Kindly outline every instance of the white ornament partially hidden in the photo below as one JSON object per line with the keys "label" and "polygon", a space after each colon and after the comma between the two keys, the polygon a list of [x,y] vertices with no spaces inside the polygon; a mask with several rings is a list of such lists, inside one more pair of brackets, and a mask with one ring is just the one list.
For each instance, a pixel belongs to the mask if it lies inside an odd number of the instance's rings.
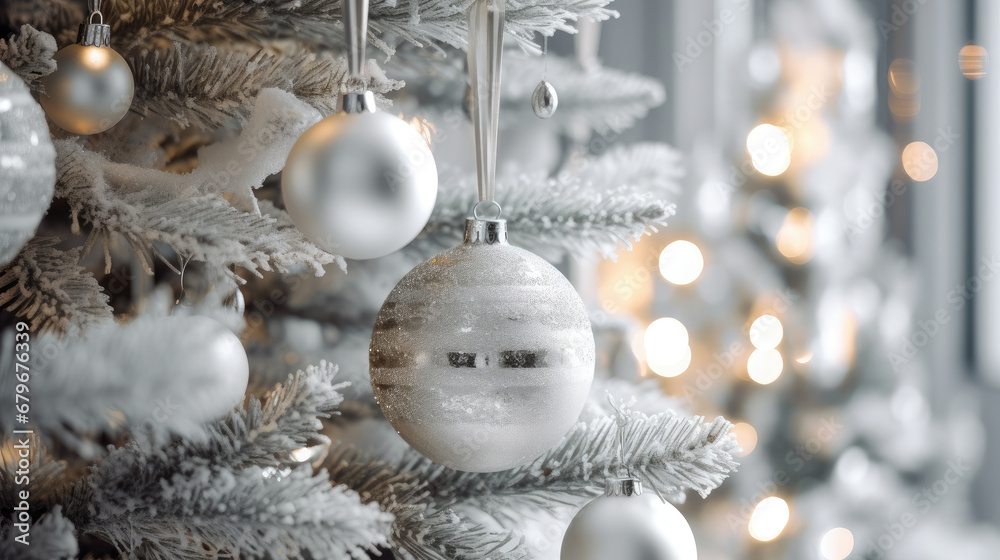
{"label": "white ornament partially hidden", "polygon": [[576,422],[586,400],[596,367],[594,339],[585,306],[569,281],[544,259],[507,243],[505,221],[468,219],[465,243],[431,258],[410,271],[389,294],[376,317],[369,353],[371,382],[383,413],[404,440],[429,459],[456,470],[486,472],[505,470],[532,461],[557,443]]}
{"label": "white ornament partially hidden", "polygon": [[652,492],[642,493],[640,483],[634,479],[609,480],[607,494],[594,500],[581,509],[571,522],[564,537],[560,554],[561,560],[697,560],[697,547],[691,528],[681,513],[673,505],[663,502]]}
{"label": "white ornament partially hidden", "polygon": [[36,229],[52,200],[56,178],[55,161],[55,152],[42,109],[33,99],[26,84],[6,66],[0,63],[0,266],[8,264],[34,235]]}
{"label": "white ornament partially hidden", "polygon": [[[248,385],[249,367],[247,354],[239,338],[231,331],[219,322],[204,316],[184,316],[159,319],[161,338],[150,343],[158,345],[165,355],[174,356],[169,369],[180,369],[190,372],[204,372],[206,390],[195,387],[191,387],[189,402],[184,403],[184,411],[199,421],[206,421],[222,416],[235,406],[242,403]],[[198,340],[198,344],[189,344],[193,340]]]}

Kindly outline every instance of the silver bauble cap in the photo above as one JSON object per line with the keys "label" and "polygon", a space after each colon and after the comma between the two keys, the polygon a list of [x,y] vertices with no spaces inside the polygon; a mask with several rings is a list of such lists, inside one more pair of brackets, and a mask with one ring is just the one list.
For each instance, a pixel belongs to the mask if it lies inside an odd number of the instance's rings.
{"label": "silver bauble cap", "polygon": [[614,478],[606,480],[605,487],[605,496],[630,496],[642,494],[642,485],[639,479],[632,477],[624,477],[622,478]]}

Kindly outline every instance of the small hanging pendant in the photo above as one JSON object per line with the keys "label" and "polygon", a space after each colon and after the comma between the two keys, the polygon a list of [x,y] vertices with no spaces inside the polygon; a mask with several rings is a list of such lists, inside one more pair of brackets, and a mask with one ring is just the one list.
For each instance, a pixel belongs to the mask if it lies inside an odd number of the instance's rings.
{"label": "small hanging pendant", "polygon": [[533,112],[539,118],[546,119],[552,116],[555,112],[558,105],[558,96],[554,87],[546,81],[542,80],[538,84],[533,93],[531,101]]}

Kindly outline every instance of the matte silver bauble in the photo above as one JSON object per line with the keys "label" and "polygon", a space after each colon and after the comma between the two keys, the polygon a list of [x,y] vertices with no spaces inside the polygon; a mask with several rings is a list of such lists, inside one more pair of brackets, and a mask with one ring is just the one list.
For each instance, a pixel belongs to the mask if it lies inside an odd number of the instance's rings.
{"label": "matte silver bauble", "polygon": [[437,172],[435,162],[427,144],[414,128],[399,118],[382,112],[364,110],[360,112],[341,112],[324,119],[305,132],[291,149],[282,177],[282,191],[287,210],[296,226],[307,238],[328,251],[353,259],[370,259],[385,256],[402,248],[415,238],[425,226],[433,209],[437,193]]}
{"label": "matte silver bauble", "polygon": [[689,524],[680,512],[672,504],[662,502],[654,492],[642,493],[638,481],[631,479],[609,480],[606,495],[595,499],[579,511],[570,524],[563,539],[560,560],[697,560],[696,542]]}
{"label": "matte silver bauble", "polygon": [[66,131],[77,134],[95,134],[110,129],[126,115],[131,105],[134,92],[133,75],[125,59],[109,46],[73,44],[58,51],[54,56],[58,69],[40,80],[45,92],[40,97],[40,102],[49,118]]}
{"label": "matte silver bauble", "polygon": [[36,229],[52,200],[56,178],[55,152],[42,110],[32,97],[26,84],[6,66],[0,63],[0,266],[7,264],[14,258],[28,240],[33,237]]}
{"label": "matte silver bauble", "polygon": [[[249,364],[246,352],[239,338],[224,325],[208,317],[192,315],[161,319],[160,339],[149,342],[165,349],[176,350],[170,353],[177,357],[171,367],[188,371],[202,371],[212,377],[204,381],[204,387],[191,387],[190,400],[185,407],[193,417],[202,422],[222,416],[235,406],[243,402],[249,379]],[[199,344],[192,346],[188,343],[192,340],[200,340]]]}
{"label": "matte silver bauble", "polygon": [[543,119],[547,119],[554,115],[558,106],[558,96],[554,87],[548,82],[543,80],[538,84],[533,92],[531,100],[532,109],[536,116]]}
{"label": "matte silver bauble", "polygon": [[556,444],[575,423],[586,401],[594,373],[595,359],[594,337],[585,307],[572,285],[554,267],[536,255],[507,243],[505,221],[468,219],[465,243],[431,258],[410,271],[389,294],[376,317],[369,353],[371,382],[384,416],[413,448],[435,462],[457,470],[477,472],[500,471],[530,462]]}

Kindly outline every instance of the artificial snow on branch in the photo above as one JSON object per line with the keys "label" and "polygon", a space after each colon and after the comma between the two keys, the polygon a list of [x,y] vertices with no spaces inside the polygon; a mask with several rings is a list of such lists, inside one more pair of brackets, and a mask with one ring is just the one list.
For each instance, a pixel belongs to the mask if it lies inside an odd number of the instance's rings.
{"label": "artificial snow on branch", "polygon": [[361,454],[345,445],[341,445],[331,451],[325,462],[334,483],[347,485],[368,501],[378,503],[383,510],[393,514],[394,518],[391,537],[395,552],[406,560],[479,560],[526,560],[530,557],[520,536],[510,532],[491,531],[446,508],[439,508],[434,504],[435,498],[416,473],[401,473],[387,464],[368,460]]}
{"label": "artificial snow on branch", "polygon": [[[136,95],[132,110],[144,115],[154,114],[163,116],[184,126],[191,125],[206,129],[213,129],[223,125],[230,118],[245,121],[260,92],[267,88],[282,88],[326,115],[335,112],[338,94],[359,87],[348,74],[346,59],[304,51],[281,55],[272,54],[265,50],[249,51],[232,50],[220,51],[216,46],[175,42],[170,49],[133,49],[129,55],[131,66],[136,69]],[[387,108],[392,104],[382,96],[403,86],[402,82],[389,79],[372,59],[366,65],[363,87],[374,92],[381,107]]]}
{"label": "artificial snow on branch", "polygon": [[[56,140],[58,180],[55,197],[66,199],[72,211],[74,230],[78,232],[81,219],[92,226],[88,249],[101,237],[105,242],[106,265],[111,268],[107,245],[112,234],[119,234],[131,245],[146,271],[152,270],[144,254],[152,250],[169,264],[154,244],[167,246],[183,259],[194,259],[222,269],[238,266],[257,274],[272,270],[284,272],[294,265],[302,263],[312,267],[317,275],[323,274],[323,265],[337,261],[343,267],[343,260],[321,250],[306,240],[283,213],[271,207],[272,217],[234,209],[221,195],[213,194],[184,196],[149,184],[170,185],[178,176],[163,171],[144,169],[112,162],[102,155],[85,149],[74,140]],[[242,281],[231,271],[234,280]]]}
{"label": "artificial snow on branch", "polygon": [[31,89],[37,89],[38,79],[53,72],[56,68],[56,63],[52,58],[57,49],[57,45],[55,39],[47,33],[39,31],[26,24],[21,26],[19,34],[13,36],[7,39],[0,38],[0,61],[20,76]]}
{"label": "artificial snow on branch", "polygon": [[[305,0],[294,2],[279,0],[262,0],[251,3],[232,1],[205,2],[198,0],[123,0],[108,7],[107,16],[114,35],[129,44],[159,37],[190,42],[203,42],[219,36],[259,44],[262,37],[273,39],[293,38],[299,41],[327,47],[342,45],[341,9],[337,3],[326,0]],[[391,55],[394,51],[388,41],[390,37],[407,41],[419,46],[442,45],[464,48],[467,40],[466,14],[472,0],[411,0],[405,3],[394,0],[373,0],[370,6],[368,39],[378,48]],[[537,32],[551,37],[557,30],[575,34],[575,28],[569,23],[583,17],[604,21],[619,14],[604,7],[612,0],[508,0],[506,8],[506,32],[522,47],[537,51],[533,38]]]}
{"label": "artificial snow on branch", "polygon": [[[631,248],[630,242],[664,225],[675,212],[675,204],[668,202],[680,193],[679,179],[682,174],[679,154],[663,144],[640,144],[628,147],[616,148],[599,157],[582,160],[577,167],[554,178],[546,178],[537,174],[501,179],[497,189],[498,199],[511,232],[511,241],[549,258],[564,252],[589,259],[595,252],[612,258],[621,243]],[[464,222],[476,201],[475,177],[467,176],[456,179],[443,178],[436,207],[422,239],[417,239],[416,248],[429,252],[437,247],[454,245],[464,228]]]}
{"label": "artificial snow on branch", "polygon": [[111,307],[107,304],[108,298],[90,272],[79,265],[81,249],[77,248],[64,251],[55,247],[60,241],[56,238],[43,238],[35,237],[25,246],[14,261],[0,272],[0,307],[27,321],[33,333],[61,333],[72,327],[84,328],[111,320],[113,316]]}
{"label": "artificial snow on branch", "polygon": [[219,557],[293,559],[306,557],[340,560],[369,558],[366,552],[386,543],[390,516],[372,505],[362,505],[357,494],[342,487],[332,487],[324,471],[314,475],[309,465],[281,471],[254,466],[238,469],[192,458],[180,464],[165,462],[161,457],[144,454],[132,443],[111,453],[94,471],[84,484],[91,493],[90,506],[95,512],[77,524],[79,530],[113,544],[124,556],[161,560],[215,558]]}
{"label": "artificial snow on branch", "polygon": [[[401,463],[400,471],[418,474],[431,490],[444,492],[439,499],[443,506],[464,501],[489,513],[502,513],[502,508],[515,503],[538,508],[546,508],[561,504],[578,505],[582,498],[591,498],[603,492],[603,480],[616,475],[618,466],[618,426],[614,417],[604,417],[575,427],[554,447],[541,457],[526,465],[505,471],[481,474],[455,471],[435,464],[411,451],[409,459]],[[739,450],[730,422],[720,417],[706,424],[701,417],[681,417],[670,411],[650,416],[635,412],[625,431],[625,462],[640,479],[665,497],[682,503],[688,490],[694,490],[704,497],[721,484],[737,466],[732,456]]]}

